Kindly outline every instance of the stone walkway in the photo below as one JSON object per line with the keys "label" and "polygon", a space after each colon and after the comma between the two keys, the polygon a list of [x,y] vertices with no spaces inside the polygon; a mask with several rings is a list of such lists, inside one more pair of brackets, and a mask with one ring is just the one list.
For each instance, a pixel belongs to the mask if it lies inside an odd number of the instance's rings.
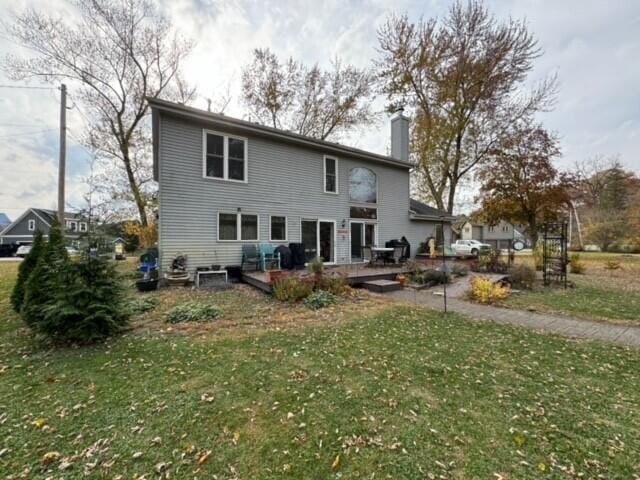
{"label": "stone walkway", "polygon": [[[476,320],[491,321],[502,324],[507,324],[524,327],[545,333],[550,333],[572,338],[600,340],[624,345],[640,347],[640,326],[631,326],[578,319],[562,315],[530,312],[528,311],[481,305],[455,298],[447,298],[448,311],[459,313]],[[443,297],[428,291],[417,291],[410,289],[405,289],[385,295],[407,302],[421,305],[438,310],[443,310]]]}

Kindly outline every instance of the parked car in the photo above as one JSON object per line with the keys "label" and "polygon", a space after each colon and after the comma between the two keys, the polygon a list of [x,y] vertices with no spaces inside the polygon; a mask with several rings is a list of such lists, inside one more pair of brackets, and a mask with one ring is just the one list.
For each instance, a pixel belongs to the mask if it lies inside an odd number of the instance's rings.
{"label": "parked car", "polygon": [[458,255],[477,256],[482,252],[486,252],[491,250],[491,245],[483,243],[479,241],[475,240],[458,240],[451,246],[457,256]]}
{"label": "parked car", "polygon": [[80,250],[79,250],[74,247],[68,246],[66,247],[65,247],[69,256],[72,257],[80,256],[81,253]]}
{"label": "parked car", "polygon": [[14,244],[0,244],[0,257],[11,257],[16,253],[18,246]]}
{"label": "parked car", "polygon": [[16,256],[24,258],[25,256],[29,254],[33,246],[29,245],[22,245],[20,246],[19,246],[16,252]]}

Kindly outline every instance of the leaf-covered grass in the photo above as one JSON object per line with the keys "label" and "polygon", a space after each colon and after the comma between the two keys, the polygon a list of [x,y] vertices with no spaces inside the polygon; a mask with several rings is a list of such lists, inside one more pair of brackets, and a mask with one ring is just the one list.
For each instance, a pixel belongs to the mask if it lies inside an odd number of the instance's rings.
{"label": "leaf-covered grass", "polygon": [[623,323],[640,325],[640,291],[626,291],[615,288],[594,285],[573,276],[572,279],[576,284],[574,288],[565,289],[558,287],[544,288],[540,287],[531,291],[524,291],[511,295],[507,301],[507,305],[516,308],[523,308],[541,311],[561,313],[586,319],[605,320]]}
{"label": "leaf-covered grass", "polygon": [[[569,281],[576,287],[565,290],[557,286],[550,288],[540,288],[511,295],[505,304],[508,306],[547,312],[555,312],[586,319],[601,320],[640,325],[640,255],[580,252],[580,260],[585,266],[584,274],[569,274]],[[608,260],[614,260],[620,263],[621,269],[617,271],[607,271],[605,267]],[[519,256],[516,261],[521,263],[532,264],[531,257]]]}
{"label": "leaf-covered grass", "polygon": [[[156,471],[164,469],[176,478],[262,479],[281,478],[393,478],[578,478],[628,479],[640,473],[640,353],[636,350],[595,343],[568,341],[504,326],[474,323],[452,316],[392,305],[384,311],[304,326],[291,326],[192,336],[148,330],[134,332],[90,348],[45,350],[32,343],[17,317],[8,310],[7,298],[13,275],[0,268],[0,477],[17,478],[28,469],[30,478],[137,478],[158,478]],[[42,458],[51,451],[60,453],[49,465],[43,467]]]}

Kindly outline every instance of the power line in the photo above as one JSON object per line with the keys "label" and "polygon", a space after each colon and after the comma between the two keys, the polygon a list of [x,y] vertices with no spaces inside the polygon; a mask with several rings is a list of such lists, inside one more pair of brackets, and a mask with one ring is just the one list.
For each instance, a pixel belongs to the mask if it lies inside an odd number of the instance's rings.
{"label": "power line", "polygon": [[56,130],[55,128],[51,128],[49,129],[32,132],[27,132],[19,133],[11,135],[4,136],[0,136],[0,139],[5,139],[18,137],[31,135],[35,135],[43,133],[45,133]]}
{"label": "power line", "polygon": [[17,89],[27,89],[48,90],[57,90],[57,88],[55,87],[30,86],[10,85],[0,85],[0,88]]}
{"label": "power line", "polygon": [[56,128],[43,123],[24,124],[4,123],[0,123],[0,127],[15,127],[19,128],[26,127],[47,127]]}

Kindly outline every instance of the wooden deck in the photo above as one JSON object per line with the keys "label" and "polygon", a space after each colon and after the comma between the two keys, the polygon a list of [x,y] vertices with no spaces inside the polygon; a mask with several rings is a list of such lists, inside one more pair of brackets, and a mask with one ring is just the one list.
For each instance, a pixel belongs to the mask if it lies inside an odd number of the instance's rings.
{"label": "wooden deck", "polygon": [[[325,275],[336,275],[345,276],[351,286],[359,286],[367,282],[377,280],[395,280],[398,274],[409,273],[411,270],[404,265],[382,266],[371,267],[362,265],[338,265],[338,266],[325,266]],[[258,271],[248,271],[243,273],[242,278],[244,282],[269,293],[271,292],[271,285],[268,281],[268,277],[266,272]],[[290,273],[300,276],[305,276],[312,275],[305,269],[303,270],[293,271]]]}

